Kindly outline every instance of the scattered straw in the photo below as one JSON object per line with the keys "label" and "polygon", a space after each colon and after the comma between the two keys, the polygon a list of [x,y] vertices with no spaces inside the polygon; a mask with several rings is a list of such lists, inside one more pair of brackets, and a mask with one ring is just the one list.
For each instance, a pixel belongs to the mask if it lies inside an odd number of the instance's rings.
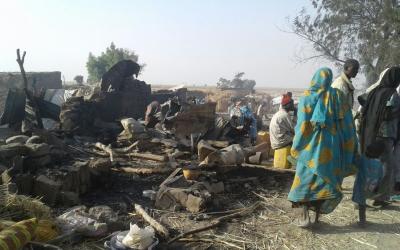
{"label": "scattered straw", "polygon": [[361,244],[366,245],[373,248],[377,249],[378,247],[369,243],[365,242],[362,241],[355,238],[351,237],[351,239]]}

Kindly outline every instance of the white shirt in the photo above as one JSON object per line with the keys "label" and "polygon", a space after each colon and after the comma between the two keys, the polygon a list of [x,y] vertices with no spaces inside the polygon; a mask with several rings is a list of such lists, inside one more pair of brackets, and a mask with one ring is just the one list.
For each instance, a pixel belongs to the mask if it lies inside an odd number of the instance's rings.
{"label": "white shirt", "polygon": [[294,125],[291,118],[289,113],[284,110],[285,109],[280,108],[280,110],[276,113],[274,115],[271,120],[269,128],[271,145],[273,149],[278,149],[288,145],[293,141],[294,133]]}
{"label": "white shirt", "polygon": [[344,73],[342,73],[340,77],[339,77],[333,82],[331,86],[336,89],[340,90],[344,95],[344,96],[351,108],[353,107],[354,101],[354,89],[355,89],[352,83]]}

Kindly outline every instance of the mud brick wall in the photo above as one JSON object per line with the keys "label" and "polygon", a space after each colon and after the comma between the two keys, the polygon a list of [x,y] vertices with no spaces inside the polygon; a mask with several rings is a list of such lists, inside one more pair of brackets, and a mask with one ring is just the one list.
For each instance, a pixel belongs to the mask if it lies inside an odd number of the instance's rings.
{"label": "mud brick wall", "polygon": [[151,86],[142,81],[136,80],[131,80],[127,79],[125,83],[125,89],[122,91],[107,92],[102,94],[102,95],[99,99],[95,100],[98,117],[104,121],[111,122],[124,118],[130,117],[136,119],[144,118],[145,111],[147,106],[151,101]]}
{"label": "mud brick wall", "polygon": [[[35,83],[35,89],[39,90],[39,89],[43,88],[48,89],[58,89],[62,88],[61,73],[62,72],[56,71],[52,72],[27,72],[28,88],[32,88],[34,81]],[[4,104],[6,100],[7,95],[9,88],[13,89],[17,88],[21,89],[23,86],[23,82],[21,74],[16,72],[0,72],[0,113],[2,113],[4,109]]]}

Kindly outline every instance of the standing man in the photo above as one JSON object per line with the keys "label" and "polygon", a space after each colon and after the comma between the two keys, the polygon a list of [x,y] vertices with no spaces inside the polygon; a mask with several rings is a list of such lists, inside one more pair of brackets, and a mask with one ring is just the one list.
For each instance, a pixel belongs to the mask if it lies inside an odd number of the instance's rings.
{"label": "standing man", "polygon": [[355,89],[352,83],[351,79],[356,77],[359,71],[360,66],[358,61],[354,59],[347,59],[349,60],[345,61],[342,74],[332,83],[331,87],[340,90],[344,95],[344,97],[351,109],[353,108],[354,100],[354,91]]}

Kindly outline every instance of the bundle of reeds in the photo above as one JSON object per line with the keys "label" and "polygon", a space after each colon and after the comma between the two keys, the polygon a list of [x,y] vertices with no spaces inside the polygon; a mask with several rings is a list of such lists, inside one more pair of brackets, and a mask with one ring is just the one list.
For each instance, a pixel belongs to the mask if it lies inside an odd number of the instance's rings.
{"label": "bundle of reeds", "polygon": [[51,209],[39,200],[41,198],[35,198],[23,195],[13,194],[9,193],[9,188],[10,180],[5,180],[3,184],[0,187],[0,218],[8,218],[18,216],[18,217],[29,218],[47,219],[51,217]]}
{"label": "bundle of reeds", "polygon": [[39,198],[35,198],[23,195],[9,194],[8,198],[7,209],[13,211],[20,211],[26,215],[27,217],[31,218],[33,217],[39,219],[47,219],[51,218],[51,209],[42,202],[41,202]]}

